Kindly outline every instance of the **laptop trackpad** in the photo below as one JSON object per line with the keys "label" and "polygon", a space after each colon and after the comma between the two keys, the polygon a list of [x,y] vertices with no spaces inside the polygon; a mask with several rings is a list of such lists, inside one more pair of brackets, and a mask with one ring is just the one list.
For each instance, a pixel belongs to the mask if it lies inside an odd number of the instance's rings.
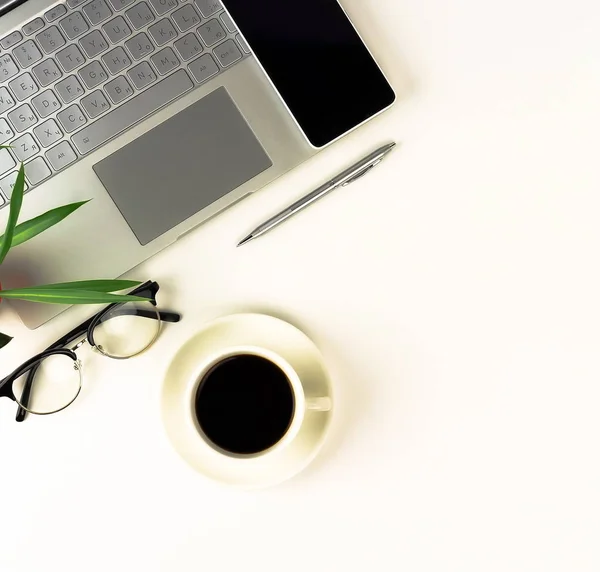
{"label": "laptop trackpad", "polygon": [[272,166],[272,162],[237,108],[225,88],[221,87],[95,165],[94,170],[141,244],[145,245],[151,241]]}

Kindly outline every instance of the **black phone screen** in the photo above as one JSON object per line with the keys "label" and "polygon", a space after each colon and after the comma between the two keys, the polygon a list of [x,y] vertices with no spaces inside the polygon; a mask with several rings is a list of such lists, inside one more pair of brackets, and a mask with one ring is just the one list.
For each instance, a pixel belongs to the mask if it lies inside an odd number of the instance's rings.
{"label": "black phone screen", "polygon": [[395,98],[394,92],[337,0],[222,0],[259,61],[310,142],[316,147],[324,146],[392,104]]}

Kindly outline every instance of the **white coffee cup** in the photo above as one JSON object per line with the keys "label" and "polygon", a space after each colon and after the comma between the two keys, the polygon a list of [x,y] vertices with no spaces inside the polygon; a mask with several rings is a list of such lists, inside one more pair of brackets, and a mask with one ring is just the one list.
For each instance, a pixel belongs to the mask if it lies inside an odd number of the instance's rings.
{"label": "white coffee cup", "polygon": [[[162,392],[162,416],[167,434],[173,446],[191,466],[214,480],[246,488],[270,486],[289,478],[304,468],[317,454],[324,441],[332,414],[332,387],[320,353],[307,336],[289,323],[270,316],[254,314],[238,314],[219,319],[209,324],[183,346],[167,371]],[[195,402],[198,389],[208,372],[221,362],[238,355],[255,355],[271,361],[285,373],[293,394],[294,410],[288,429],[280,440],[267,450],[248,455],[232,453],[220,448],[205,435],[196,417]]]}

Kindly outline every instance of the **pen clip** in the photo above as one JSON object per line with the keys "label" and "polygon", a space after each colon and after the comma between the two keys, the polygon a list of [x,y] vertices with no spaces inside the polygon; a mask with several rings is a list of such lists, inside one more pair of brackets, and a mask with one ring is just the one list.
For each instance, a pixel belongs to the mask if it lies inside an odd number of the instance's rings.
{"label": "pen clip", "polygon": [[340,186],[345,187],[363,177],[368,174],[371,170],[381,162],[381,158],[379,160],[371,164],[361,171],[354,176],[350,179],[344,182],[344,183]]}

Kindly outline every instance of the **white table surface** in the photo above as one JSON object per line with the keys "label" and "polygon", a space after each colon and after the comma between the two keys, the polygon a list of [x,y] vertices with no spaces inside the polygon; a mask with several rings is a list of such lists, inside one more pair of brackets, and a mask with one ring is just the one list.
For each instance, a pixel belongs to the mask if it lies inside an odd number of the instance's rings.
{"label": "white table surface", "polygon": [[[44,570],[270,571],[400,570],[414,572],[597,571],[600,567],[600,263],[600,165],[600,12],[595,1],[343,0],[400,95],[397,106],[282,179],[212,221],[131,274],[161,282],[160,306],[183,312],[184,322],[167,326],[153,351],[128,362],[116,362],[85,352],[85,394],[61,415],[14,423],[14,403],[0,399],[0,571],[9,572]],[[208,320],[237,311],[260,311],[288,318],[310,335],[323,352],[339,393],[335,422],[324,453],[303,473],[277,488],[249,493],[222,488],[189,469],[167,443],[158,413],[162,375],[179,347]],[[238,250],[233,244],[256,224],[371,149],[393,138],[403,146],[363,181],[335,193],[264,239]],[[17,337],[2,353],[2,374],[56,338],[90,310],[76,308],[33,333],[25,330],[4,303],[0,310],[1,327]]]}

